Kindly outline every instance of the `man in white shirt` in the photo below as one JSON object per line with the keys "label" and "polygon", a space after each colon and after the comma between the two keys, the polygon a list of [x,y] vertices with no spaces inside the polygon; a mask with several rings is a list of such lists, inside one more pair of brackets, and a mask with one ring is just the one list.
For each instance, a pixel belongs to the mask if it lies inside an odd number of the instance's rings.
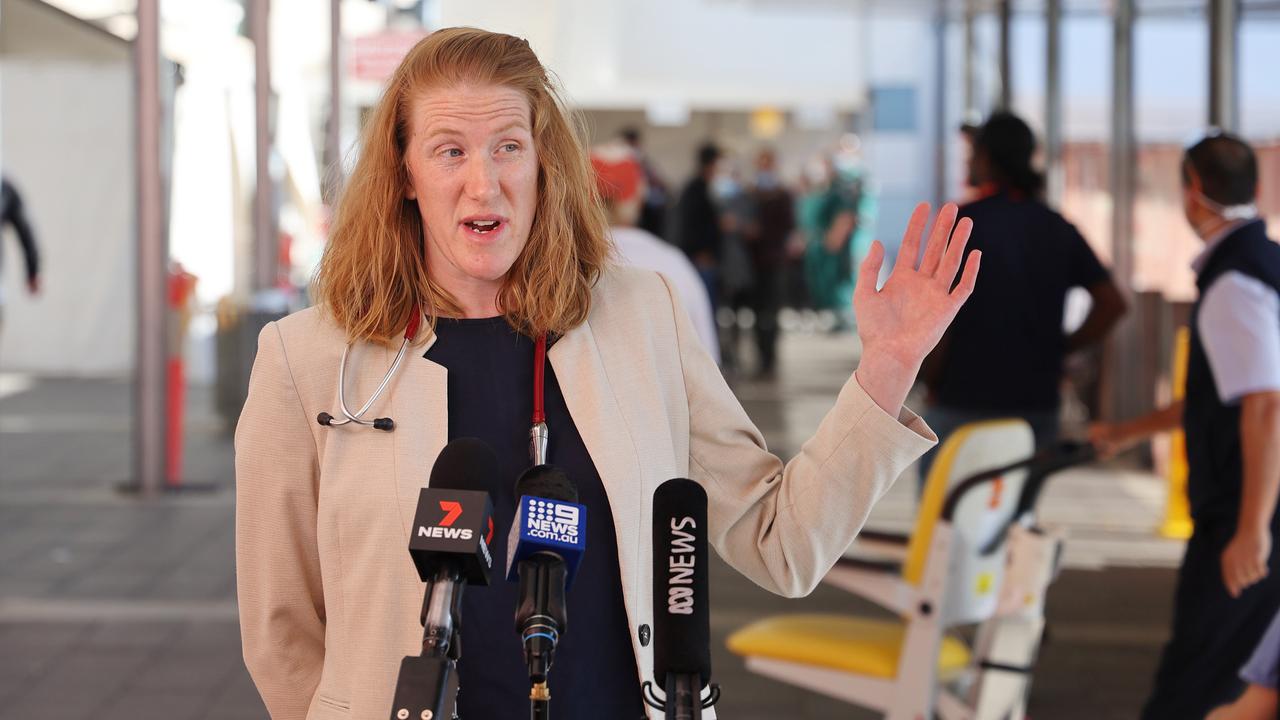
{"label": "man in white shirt", "polygon": [[1145,720],[1201,719],[1213,708],[1239,695],[1244,685],[1238,674],[1280,607],[1280,556],[1273,541],[1280,526],[1275,511],[1280,488],[1280,247],[1270,240],[1254,205],[1259,173],[1252,148],[1235,136],[1215,132],[1187,149],[1183,163],[1184,211],[1192,227],[1205,242],[1205,250],[1194,263],[1200,295],[1190,319],[1192,332],[1185,401],[1127,423],[1095,426],[1093,436],[1102,446],[1118,447],[1181,424],[1185,431],[1189,471],[1188,494],[1195,527],[1178,578],[1172,636],[1162,655],[1153,690],[1142,715]]}
{"label": "man in white shirt", "polygon": [[702,342],[716,362],[720,362],[719,342],[710,302],[703,282],[684,252],[636,226],[641,213],[645,192],[644,169],[631,148],[619,142],[594,148],[590,160],[596,173],[598,187],[609,214],[612,236],[619,253],[619,259],[628,265],[655,270],[666,276],[675,288]]}

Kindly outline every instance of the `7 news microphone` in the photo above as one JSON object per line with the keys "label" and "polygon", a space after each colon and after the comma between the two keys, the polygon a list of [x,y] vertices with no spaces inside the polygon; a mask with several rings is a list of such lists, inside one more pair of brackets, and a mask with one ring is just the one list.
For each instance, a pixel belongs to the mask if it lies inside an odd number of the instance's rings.
{"label": "7 news microphone", "polygon": [[455,717],[458,688],[457,661],[460,656],[460,613],[463,590],[467,584],[489,585],[492,572],[493,511],[490,493],[498,474],[497,458],[486,444],[472,437],[453,440],[441,451],[432,469],[429,487],[421,489],[408,549],[426,587],[420,619],[423,626],[422,655],[404,657],[398,677],[391,714],[393,720],[428,718],[443,720]]}
{"label": "7 news microphone", "polygon": [[[672,479],[661,484],[654,493],[652,538],[654,591],[654,674],[656,683],[644,682],[645,702],[664,713],[667,720],[695,720],[702,717],[702,710],[714,704],[720,697],[719,685],[711,684],[707,700],[702,700],[702,690],[708,687],[711,675],[707,530],[707,494],[700,484],[688,479]],[[660,699],[653,690],[655,683],[665,695]]]}
{"label": "7 news microphone", "polygon": [[547,675],[552,666],[559,638],[567,629],[566,593],[573,581],[585,550],[586,508],[578,503],[577,487],[557,467],[543,464],[532,467],[519,478],[515,488],[518,504],[508,543],[508,580],[519,582],[519,598],[515,615],[515,628],[521,639],[531,685],[531,716],[534,720],[549,717],[550,694],[547,685]]}

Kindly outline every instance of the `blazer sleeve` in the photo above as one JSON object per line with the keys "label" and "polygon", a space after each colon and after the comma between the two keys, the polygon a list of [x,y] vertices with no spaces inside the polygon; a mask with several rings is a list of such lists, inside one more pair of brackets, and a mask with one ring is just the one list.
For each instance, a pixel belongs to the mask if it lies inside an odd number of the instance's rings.
{"label": "blazer sleeve", "polygon": [[851,375],[817,430],[795,458],[785,464],[767,450],[762,437],[699,342],[678,299],[668,283],[689,410],[689,466],[691,478],[707,489],[710,542],[729,564],[763,588],[787,597],[807,596],[853,541],[875,504],[896,478],[938,440],[924,422],[906,408],[896,420],[878,407]]}
{"label": "blazer sleeve", "polygon": [[236,429],[236,568],[238,601],[244,660],[273,720],[303,720],[319,682],[324,659],[325,609],[317,544],[318,452],[289,367],[281,334],[274,321],[261,330],[247,398]]}

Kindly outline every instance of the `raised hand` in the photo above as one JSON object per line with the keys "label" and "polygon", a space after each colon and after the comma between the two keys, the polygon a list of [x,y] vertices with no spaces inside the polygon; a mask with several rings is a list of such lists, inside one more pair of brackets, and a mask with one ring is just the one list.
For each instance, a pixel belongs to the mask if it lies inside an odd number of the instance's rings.
{"label": "raised hand", "polygon": [[894,268],[884,286],[877,289],[877,282],[885,254],[883,246],[876,240],[862,264],[853,302],[859,334],[863,344],[862,359],[856,374],[858,382],[877,404],[891,414],[897,414],[916,377],[923,359],[935,346],[975,286],[980,262],[980,251],[971,253],[956,283],[973,223],[966,218],[956,223],[958,209],[955,204],[944,205],[928,235],[923,257],[916,265],[930,210],[928,203],[920,203],[911,215]]}

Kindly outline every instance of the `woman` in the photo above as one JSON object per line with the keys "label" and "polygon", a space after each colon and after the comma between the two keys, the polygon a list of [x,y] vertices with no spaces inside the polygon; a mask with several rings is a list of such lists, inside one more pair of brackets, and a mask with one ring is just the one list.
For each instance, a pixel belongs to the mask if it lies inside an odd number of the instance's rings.
{"label": "woman", "polygon": [[[920,419],[900,407],[920,363],[974,285],[978,261],[971,259],[953,293],[969,225],[962,223],[947,249],[955,208],[945,208],[930,238],[920,271],[900,265],[882,291],[864,282],[856,299],[865,347],[862,363],[815,436],[787,466],[770,453],[701,345],[669,285],[658,273],[614,267],[586,156],[537,58],[522,39],[470,29],[448,29],[431,34],[406,56],[365,128],[363,151],[340,203],[316,287],[319,305],[265,327],[237,435],[237,552],[240,613],[246,663],[273,718],[388,718],[399,661],[420,650],[422,588],[405,548],[417,496],[440,449],[453,437],[479,436],[495,448],[507,479],[494,500],[500,537],[514,514],[510,486],[526,466],[535,337],[551,336],[545,407],[553,436],[549,459],[576,481],[589,516],[590,549],[569,597],[570,630],[561,643],[550,681],[559,717],[634,717],[641,714],[640,680],[652,676],[650,513],[654,487],[672,477],[691,477],[708,489],[710,540],[724,559],[763,587],[792,597],[809,592],[857,533],[873,503],[900,472],[936,440]],[[514,586],[500,582],[465,594],[459,711],[464,718],[507,718],[527,713],[528,684],[513,626]],[[337,407],[339,367],[348,342],[347,398],[369,398],[382,380],[407,325],[421,312],[427,320],[415,346],[367,416],[394,418],[394,432],[316,423],[317,414]],[[916,257],[928,212],[924,205],[912,216],[902,257]],[[877,245],[862,272],[876,278],[884,253]],[[496,543],[495,566],[504,565],[502,543]]]}

